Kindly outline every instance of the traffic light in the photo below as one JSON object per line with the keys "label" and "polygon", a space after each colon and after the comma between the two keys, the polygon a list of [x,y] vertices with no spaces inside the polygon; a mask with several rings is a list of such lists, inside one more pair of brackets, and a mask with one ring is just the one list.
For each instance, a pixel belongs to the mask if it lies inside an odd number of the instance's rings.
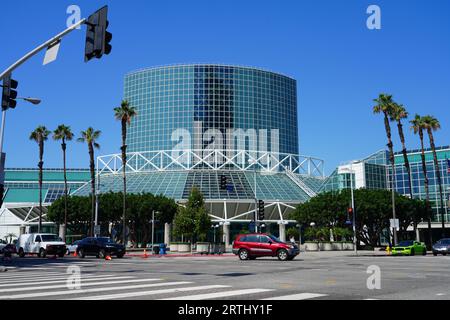
{"label": "traffic light", "polygon": [[2,105],[2,110],[4,111],[10,108],[15,108],[17,104],[16,100],[17,96],[17,91],[14,89],[17,89],[18,85],[17,81],[12,79],[10,74],[5,77],[3,81],[2,100],[1,107]]}
{"label": "traffic light", "polygon": [[258,203],[258,219],[259,221],[263,221],[265,218],[265,204],[263,200],[259,200]]}
{"label": "traffic light", "polygon": [[86,22],[87,28],[86,36],[85,55],[85,62],[87,62],[95,57],[99,59],[105,54],[109,54],[112,49],[110,42],[112,39],[112,34],[106,30],[109,25],[109,21],[107,20],[108,6],[103,7],[89,17]]}
{"label": "traffic light", "polygon": [[347,209],[347,219],[346,224],[353,224],[353,207],[352,209],[351,207]]}
{"label": "traffic light", "polygon": [[220,189],[223,190],[227,190],[227,177],[225,175],[221,175],[220,178]]}

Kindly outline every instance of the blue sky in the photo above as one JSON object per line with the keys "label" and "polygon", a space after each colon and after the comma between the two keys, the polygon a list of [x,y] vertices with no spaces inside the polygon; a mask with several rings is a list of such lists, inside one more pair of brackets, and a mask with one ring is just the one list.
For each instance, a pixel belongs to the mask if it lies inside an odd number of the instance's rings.
{"label": "blue sky", "polygon": [[[38,160],[37,145],[28,140],[29,134],[36,126],[42,124],[53,130],[60,123],[69,124],[76,133],[91,126],[103,131],[100,154],[119,153],[120,129],[111,110],[121,102],[123,91],[123,77],[127,72],[149,66],[191,62],[212,62],[256,66],[290,75],[298,80],[300,153],[325,159],[327,174],[343,161],[363,157],[384,147],[386,143],[382,118],[371,113],[372,99],[382,92],[392,93],[397,101],[405,105],[410,113],[431,114],[440,119],[442,128],[436,135],[437,145],[449,145],[450,121],[448,114],[450,102],[450,0],[411,0],[271,1],[161,1],[131,0],[110,2],[110,29],[113,34],[113,50],[110,55],[87,64],[83,62],[85,30],[76,31],[63,40],[57,61],[43,68],[41,54],[18,69],[13,76],[20,81],[19,96],[39,96],[44,102],[38,107],[20,103],[16,109],[8,113],[4,149],[7,153],[7,167],[35,167]],[[81,7],[83,18],[108,2],[94,0],[60,1],[37,1],[10,1],[2,3],[0,69],[4,69],[29,50],[65,28],[68,6],[75,3]],[[87,147],[74,141],[69,147],[68,167],[88,167]],[[371,4],[380,5],[382,12],[382,30],[366,29],[366,9]],[[50,140],[45,146],[45,167],[61,167],[60,145]],[[419,148],[419,140],[407,130],[406,140],[409,148]],[[397,134],[394,129],[395,147],[399,149]]]}

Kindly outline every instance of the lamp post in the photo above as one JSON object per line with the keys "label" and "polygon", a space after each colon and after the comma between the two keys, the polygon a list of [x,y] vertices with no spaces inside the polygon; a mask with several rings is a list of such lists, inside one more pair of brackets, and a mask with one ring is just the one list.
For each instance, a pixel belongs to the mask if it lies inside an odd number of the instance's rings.
{"label": "lamp post", "polygon": [[301,232],[302,226],[301,224],[297,224],[296,226],[299,230],[299,244],[301,247],[302,243],[302,234]]}
{"label": "lamp post", "polygon": [[355,172],[353,169],[353,163],[354,162],[350,163],[350,168],[344,168],[339,171],[344,172],[349,172],[350,176],[350,182],[351,198],[352,218],[353,232],[353,236],[354,252],[356,256],[357,254],[357,246],[356,225],[356,219],[355,204],[354,195],[353,178],[353,174],[354,176]]}
{"label": "lamp post", "polygon": [[158,213],[158,211],[153,210],[152,213],[152,222],[151,220],[152,224],[152,256],[154,253],[154,234],[155,218],[155,213]]}
{"label": "lamp post", "polygon": [[248,160],[249,164],[253,166],[254,172],[254,182],[255,206],[254,216],[255,226],[255,233],[258,233],[258,208],[257,189],[257,177],[256,179],[257,172],[256,170],[257,160],[252,158]]}
{"label": "lamp post", "polygon": [[[3,204],[4,188],[4,167],[5,155],[3,155],[3,147],[4,135],[6,116],[6,110],[2,110],[2,116],[0,134],[0,162],[4,162],[0,164],[0,208]],[[16,98],[36,105],[41,104],[41,100],[36,98]]]}
{"label": "lamp post", "polygon": [[220,225],[216,224],[218,225],[214,225],[210,226],[214,229],[214,246],[216,243],[216,231],[218,227],[219,229]]}

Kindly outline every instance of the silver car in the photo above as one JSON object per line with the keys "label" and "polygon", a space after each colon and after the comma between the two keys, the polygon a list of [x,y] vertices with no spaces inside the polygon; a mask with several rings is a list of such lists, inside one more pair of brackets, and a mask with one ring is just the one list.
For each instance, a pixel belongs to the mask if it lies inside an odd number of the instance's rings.
{"label": "silver car", "polygon": [[450,238],[445,238],[447,239],[442,239],[435,243],[432,248],[433,252],[433,255],[436,256],[439,254],[445,255],[450,254]]}
{"label": "silver car", "polygon": [[69,255],[75,252],[76,252],[78,245],[81,241],[82,240],[76,240],[78,241],[74,241],[71,245],[67,245],[66,248],[66,254]]}

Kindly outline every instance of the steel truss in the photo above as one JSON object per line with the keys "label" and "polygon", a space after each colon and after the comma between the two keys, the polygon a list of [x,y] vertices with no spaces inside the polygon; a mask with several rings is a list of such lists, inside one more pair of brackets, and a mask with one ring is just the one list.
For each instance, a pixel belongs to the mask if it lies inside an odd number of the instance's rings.
{"label": "steel truss", "polygon": [[[176,171],[185,170],[206,169],[218,171],[222,170],[231,171],[252,171],[256,169],[261,172],[270,173],[288,172],[316,177],[325,177],[324,172],[324,161],[320,159],[307,156],[283,153],[239,150],[194,150],[187,150],[153,151],[127,153],[127,158],[126,171],[131,173]],[[120,174],[123,168],[121,154],[114,154],[97,157],[97,175],[106,174]]]}

